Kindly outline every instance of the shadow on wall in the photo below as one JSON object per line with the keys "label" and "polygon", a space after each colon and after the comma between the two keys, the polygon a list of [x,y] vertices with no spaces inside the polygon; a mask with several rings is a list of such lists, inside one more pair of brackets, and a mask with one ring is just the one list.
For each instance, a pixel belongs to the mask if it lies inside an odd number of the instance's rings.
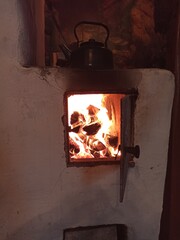
{"label": "shadow on wall", "polygon": [[21,56],[20,63],[24,66],[32,66],[36,65],[36,51],[35,53],[37,39],[36,38],[36,28],[37,28],[35,20],[35,1],[29,0],[23,1],[25,0],[18,0],[18,5],[19,13],[22,19],[21,24],[21,30],[19,33],[19,43],[21,51]]}
{"label": "shadow on wall", "polygon": [[10,235],[7,235],[6,240],[28,240],[26,239],[40,240],[59,239],[60,237],[61,222],[59,218],[56,222],[52,222],[51,219],[53,219],[53,215],[57,214],[58,210],[59,209],[55,209],[50,212],[49,212],[39,215],[31,220],[32,221],[29,221],[20,228],[15,232]]}
{"label": "shadow on wall", "polygon": [[[70,228],[74,227],[104,224],[115,224],[102,221],[108,221],[110,215],[113,211],[113,216],[118,217],[118,212],[114,209],[110,208],[106,208],[106,203],[103,203],[103,201],[107,201],[108,197],[105,193],[105,191],[99,189],[99,188],[95,190],[95,194],[90,193],[89,199],[85,201],[79,201],[79,192],[73,196],[70,194],[64,199],[58,201],[66,204],[64,206],[60,205],[48,212],[38,215],[23,225],[13,233],[9,235],[7,235],[6,240],[30,240],[28,239],[37,240],[47,240],[51,239],[54,240],[58,240],[63,239],[63,229]],[[68,205],[69,199],[73,199],[74,204]],[[97,201],[97,196],[99,200],[101,197],[101,202]]]}

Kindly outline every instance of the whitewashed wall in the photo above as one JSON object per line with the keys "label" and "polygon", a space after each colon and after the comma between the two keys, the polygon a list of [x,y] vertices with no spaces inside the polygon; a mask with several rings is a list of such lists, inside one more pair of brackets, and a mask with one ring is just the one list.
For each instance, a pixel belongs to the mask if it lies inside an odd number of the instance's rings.
{"label": "whitewashed wall", "polygon": [[103,166],[88,168],[67,168],[65,164],[63,130],[61,119],[63,112],[63,99],[65,70],[51,69],[46,70],[35,68],[23,68],[20,64],[21,57],[19,41],[19,37],[22,30],[22,18],[16,0],[0,1],[0,47],[1,51],[0,78],[0,201],[0,240],[62,240],[62,229],[73,227],[103,224],[122,223],[127,224],[129,231],[129,240],[158,240],[160,218],[162,210],[163,192],[166,167],[171,112],[174,88],[173,75],[167,71],[154,69],[148,70],[135,70],[132,74],[136,72],[142,76],[139,82],[139,96],[137,104],[135,119],[135,142],[141,146],[141,155],[134,169],[130,168],[124,202],[119,203],[119,166]]}

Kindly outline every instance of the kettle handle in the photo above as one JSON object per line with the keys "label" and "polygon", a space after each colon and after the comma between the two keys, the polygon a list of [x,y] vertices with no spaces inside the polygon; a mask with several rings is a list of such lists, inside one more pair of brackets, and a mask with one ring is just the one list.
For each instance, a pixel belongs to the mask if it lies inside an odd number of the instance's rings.
{"label": "kettle handle", "polygon": [[104,24],[99,22],[86,21],[82,21],[78,23],[77,23],[74,28],[74,34],[77,41],[78,46],[79,44],[79,39],[77,34],[77,30],[76,32],[78,26],[84,24],[94,25],[98,25],[102,27],[106,30],[107,35],[104,42],[104,45],[107,49],[107,42],[109,38],[109,31],[108,27]]}

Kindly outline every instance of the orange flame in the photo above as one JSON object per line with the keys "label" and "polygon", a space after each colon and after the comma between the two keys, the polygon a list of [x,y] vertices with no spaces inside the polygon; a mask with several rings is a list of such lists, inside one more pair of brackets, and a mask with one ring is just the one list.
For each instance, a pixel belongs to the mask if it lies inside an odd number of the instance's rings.
{"label": "orange flame", "polygon": [[[68,126],[70,127],[69,136],[69,152],[72,159],[93,158],[110,158],[114,157],[119,156],[118,149],[120,142],[120,119],[118,122],[115,112],[113,103],[107,100],[110,94],[76,94],[68,97]],[[118,98],[119,99],[122,97],[119,93]]]}

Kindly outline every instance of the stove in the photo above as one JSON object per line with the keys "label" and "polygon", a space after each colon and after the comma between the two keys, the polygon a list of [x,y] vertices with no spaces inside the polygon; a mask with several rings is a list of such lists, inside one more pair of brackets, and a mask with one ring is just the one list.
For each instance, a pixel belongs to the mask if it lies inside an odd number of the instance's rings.
{"label": "stove", "polygon": [[[83,226],[91,226],[115,224],[125,224],[128,229],[128,239],[133,240],[158,239],[163,199],[164,184],[165,180],[172,105],[174,93],[174,77],[169,71],[158,69],[136,69],[116,71],[115,70],[103,71],[90,71],[70,69],[55,69],[54,76],[59,88],[59,97],[63,103],[60,103],[61,108],[61,118],[63,115],[63,123],[60,129],[61,142],[63,145],[62,152],[61,165],[63,174],[61,178],[62,184],[60,192],[61,198],[63,224],[61,229],[66,229]],[[113,115],[118,117],[115,122],[115,132],[104,132],[109,137],[107,142],[114,147],[117,147],[115,154],[110,156],[102,157],[91,152],[92,157],[77,157],[79,150],[75,151],[75,147],[71,146],[71,133],[76,136],[76,131],[81,135],[86,135],[85,138],[90,138],[95,136],[98,131],[99,118],[97,114],[100,110],[100,105],[105,105],[106,111],[110,119],[114,119]],[[68,98],[83,96],[93,100],[86,105],[85,109],[89,120],[84,120],[85,116],[83,110],[77,108],[70,110],[73,103],[77,101]],[[87,145],[107,151],[104,147],[104,142],[100,143],[91,139],[93,143]],[[99,105],[95,105],[94,100],[94,96],[102,96],[106,98]],[[81,99],[79,105],[83,105],[85,101]],[[83,132],[79,132],[78,128],[83,130]],[[95,126],[91,129],[91,124]],[[139,151],[140,147],[140,155],[138,159]]]}

